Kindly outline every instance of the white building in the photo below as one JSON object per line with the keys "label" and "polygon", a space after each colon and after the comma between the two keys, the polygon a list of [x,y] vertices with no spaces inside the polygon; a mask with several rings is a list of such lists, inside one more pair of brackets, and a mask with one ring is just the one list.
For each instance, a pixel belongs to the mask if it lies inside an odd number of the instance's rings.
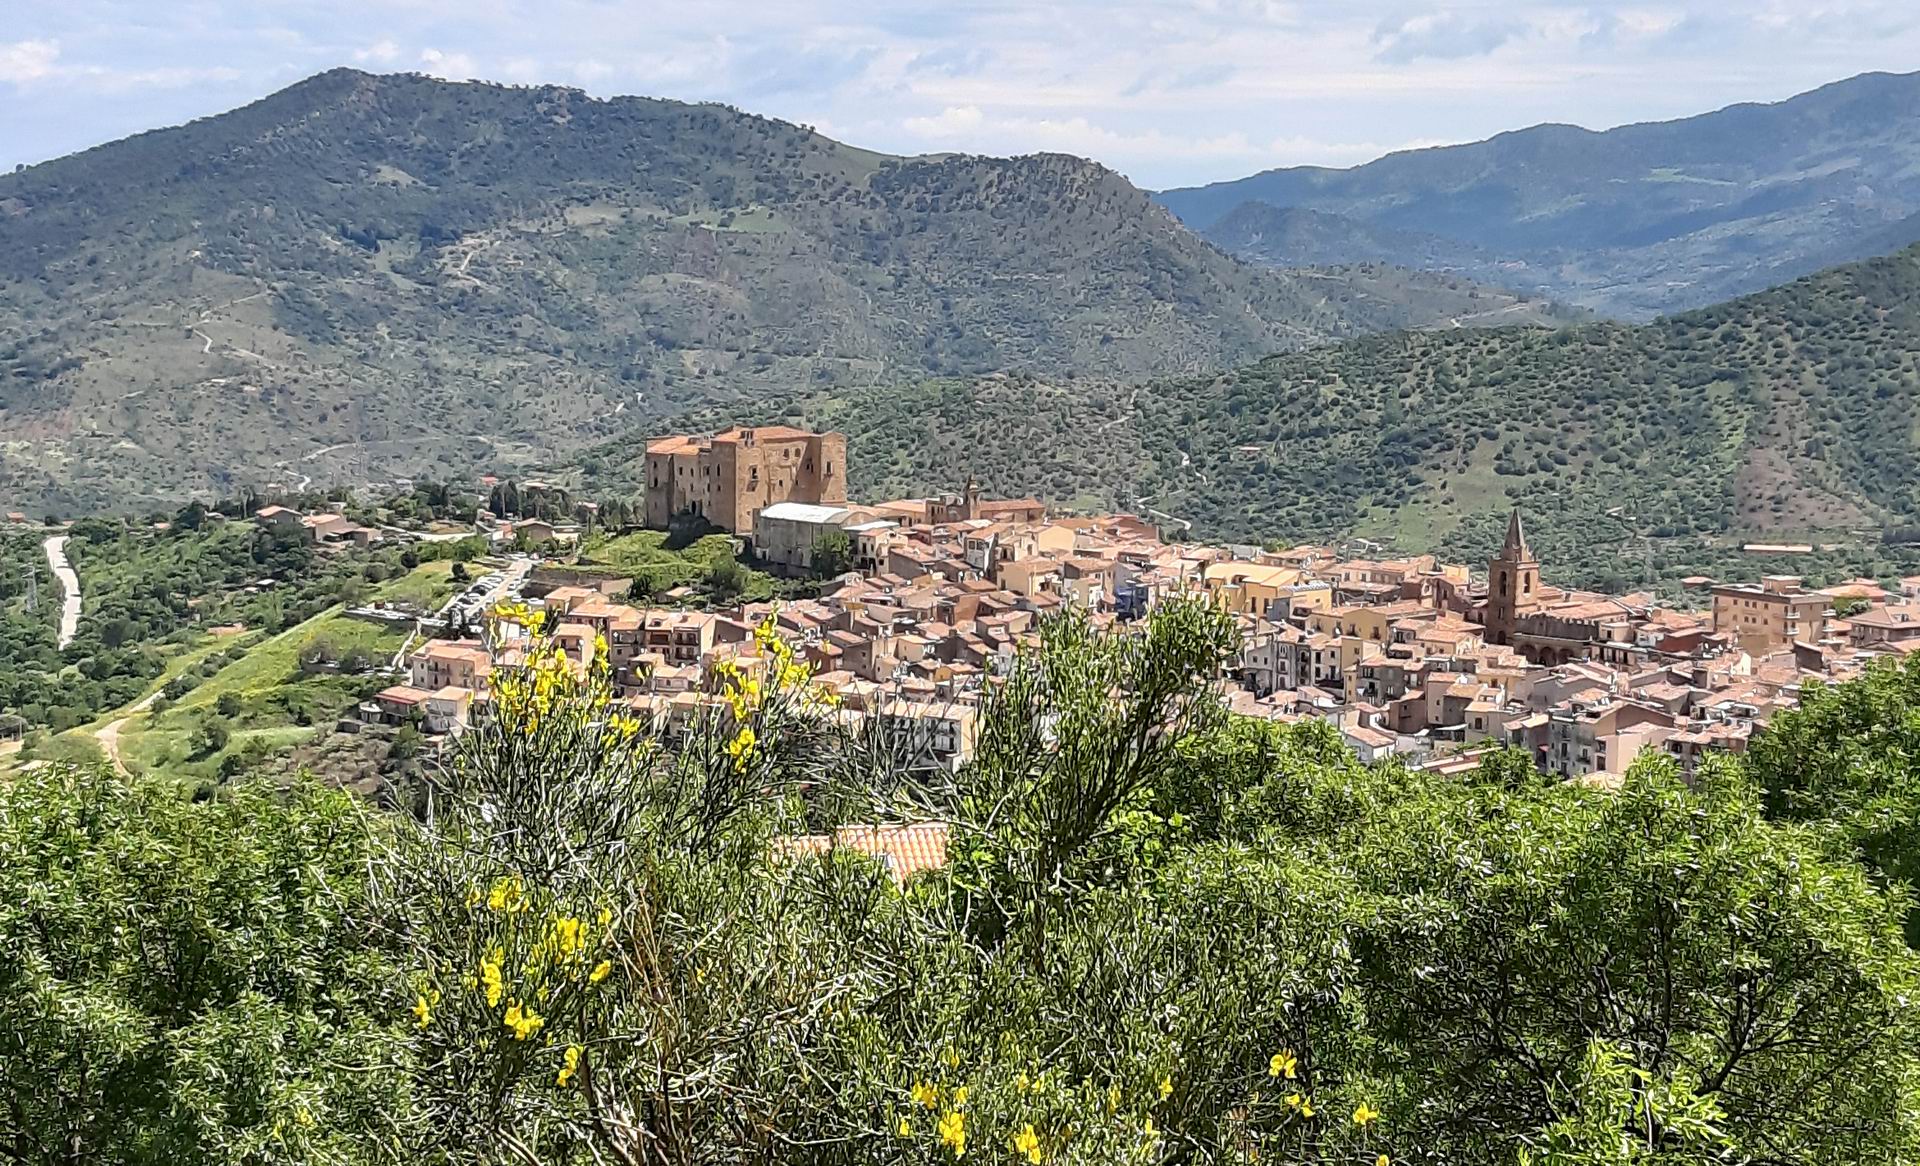
{"label": "white building", "polygon": [[790,502],[783,502],[762,508],[754,519],[753,535],[755,554],[778,574],[803,575],[813,572],[814,547],[828,531],[845,529],[853,513],[849,508]]}

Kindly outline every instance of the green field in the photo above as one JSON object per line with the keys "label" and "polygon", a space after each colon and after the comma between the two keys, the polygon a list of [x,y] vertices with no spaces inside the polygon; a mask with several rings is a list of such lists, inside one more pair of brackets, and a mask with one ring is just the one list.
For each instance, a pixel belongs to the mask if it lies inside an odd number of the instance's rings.
{"label": "green field", "polygon": [[[405,628],[371,623],[346,616],[344,605],[334,605],[274,636],[253,632],[217,637],[201,633],[185,643],[165,645],[170,654],[164,671],[133,701],[48,741],[36,755],[90,760],[102,757],[101,740],[111,740],[122,764],[133,774],[153,773],[187,780],[211,781],[242,762],[250,768],[265,758],[323,735],[342,712],[391,681],[380,672],[408,638]],[[378,588],[377,598],[435,605],[453,588],[449,563],[432,561]],[[332,660],[365,660],[366,671],[303,673],[302,656],[316,649]],[[228,735],[220,749],[208,748],[207,725],[218,723]],[[167,699],[168,687],[189,682],[192,688]],[[150,708],[138,707],[149,697],[158,697]]]}
{"label": "green field", "polygon": [[[635,580],[637,599],[659,595],[679,587],[693,587],[709,598],[764,601],[785,593],[782,581],[764,572],[744,567],[735,568],[731,539],[723,534],[706,535],[677,550],[667,548],[668,534],[656,531],[641,531],[615,536],[597,535],[582,546],[578,558],[580,565],[596,573],[621,575]],[[722,579],[732,581],[720,586],[715,582]]]}
{"label": "green field", "polygon": [[462,586],[451,577],[453,561],[435,561],[421,564],[409,573],[380,585],[375,589],[374,598],[392,603],[410,605],[425,611],[436,610]]}
{"label": "green field", "polygon": [[[117,745],[122,763],[131,771],[205,780],[219,775],[228,758],[237,756],[251,762],[322,733],[340,713],[389,682],[377,672],[303,674],[300,659],[308,649],[323,647],[336,659],[356,654],[380,668],[404,643],[405,632],[346,617],[337,606],[268,639],[237,643],[225,651],[242,653],[174,702],[164,702],[145,712],[115,714],[104,719],[109,724],[121,714],[129,717],[119,731]],[[206,749],[206,726],[215,723],[225,726],[229,735],[223,748]]]}

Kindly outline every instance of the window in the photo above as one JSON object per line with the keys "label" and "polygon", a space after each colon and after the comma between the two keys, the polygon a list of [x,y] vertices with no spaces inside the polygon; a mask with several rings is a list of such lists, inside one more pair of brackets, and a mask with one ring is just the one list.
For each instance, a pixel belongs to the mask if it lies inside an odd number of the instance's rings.
{"label": "window", "polygon": [[1509,595],[1509,576],[1504,572],[1500,572],[1498,576],[1498,587],[1499,593],[1503,598]]}

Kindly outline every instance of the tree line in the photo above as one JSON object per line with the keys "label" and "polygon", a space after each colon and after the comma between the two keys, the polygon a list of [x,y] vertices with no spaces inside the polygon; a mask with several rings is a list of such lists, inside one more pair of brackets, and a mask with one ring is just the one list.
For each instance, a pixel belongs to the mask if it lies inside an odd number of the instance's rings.
{"label": "tree line", "polygon": [[[976,757],[952,773],[873,728],[851,728],[768,626],[707,713],[665,738],[589,676],[540,653],[494,692],[494,715],[464,736],[411,813],[380,814],[339,791],[241,786],[204,802],[102,773],[48,767],[0,788],[0,1155],[12,1161],[1051,1163],[1906,1163],[1920,1154],[1920,960],[1908,943],[1911,820],[1920,798],[1911,765],[1920,662],[1814,693],[1743,760],[1713,761],[1689,785],[1661,758],[1641,762],[1616,793],[1545,782],[1522,755],[1495,754],[1465,778],[1358,764],[1327,725],[1278,725],[1227,716],[1211,683],[1234,648],[1232,624],[1205,604],[1172,603],[1131,633],[1060,616],[983,697]],[[901,883],[883,862],[806,839],[874,820],[940,825],[948,861]]]}

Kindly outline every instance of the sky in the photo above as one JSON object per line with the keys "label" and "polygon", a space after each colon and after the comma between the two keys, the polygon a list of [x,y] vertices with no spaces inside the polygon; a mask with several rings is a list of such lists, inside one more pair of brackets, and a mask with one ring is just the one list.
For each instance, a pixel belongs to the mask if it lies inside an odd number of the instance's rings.
{"label": "sky", "polygon": [[1291,164],[1354,165],[1395,149],[1462,141],[1551,120],[1597,128],[1695,114],[1740,101],[1771,101],[1864,71],[1920,69],[1920,2],[1913,0],[1682,0],[1627,3],[1514,0],[1423,4],[1358,0],[944,0],[788,0],[772,4],[726,0],[298,0],[0,0],[0,167],[34,163],[138,132],[228,110],[333,66],[520,84],[565,84],[599,96],[633,94],[722,103],[804,124],[856,145],[895,153],[1060,151],[1096,158],[1150,189],[1201,183]]}

